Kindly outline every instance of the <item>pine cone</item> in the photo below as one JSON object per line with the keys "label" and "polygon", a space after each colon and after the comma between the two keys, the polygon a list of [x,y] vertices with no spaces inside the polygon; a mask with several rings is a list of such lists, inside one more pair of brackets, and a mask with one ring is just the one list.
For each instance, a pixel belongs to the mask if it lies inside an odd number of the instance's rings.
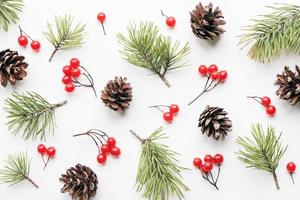
{"label": "pine cone", "polygon": [[207,106],[200,116],[199,121],[198,127],[201,127],[201,132],[209,137],[212,136],[214,140],[218,140],[219,138],[224,139],[228,132],[232,131],[232,124],[231,120],[227,117],[225,116],[228,114],[223,108]]}
{"label": "pine cone", "polygon": [[10,49],[6,49],[6,50],[0,52],[0,82],[3,87],[7,87],[8,80],[11,84],[11,85],[15,85],[17,81],[23,80],[24,76],[25,78],[27,74],[27,72],[25,71],[28,65],[27,63],[23,62],[25,58],[24,56],[19,56],[17,51],[11,51]]}
{"label": "pine cone", "polygon": [[285,66],[284,71],[281,75],[279,74],[277,75],[277,79],[275,83],[275,85],[278,85],[279,87],[280,88],[276,91],[276,95],[280,97],[282,99],[290,101],[290,104],[294,105],[300,102],[300,70],[298,66],[296,64],[295,68],[295,72],[291,71],[289,67]]}
{"label": "pine cone", "polygon": [[101,92],[101,98],[104,104],[108,107],[115,111],[123,112],[123,111],[129,107],[130,103],[132,100],[132,88],[130,85],[130,83],[126,82],[128,78],[116,77],[115,78],[115,79],[108,82],[105,88]]}
{"label": "pine cone", "polygon": [[78,164],[74,167],[69,168],[66,172],[66,174],[62,174],[60,179],[59,179],[64,185],[62,189],[61,190],[62,194],[68,192],[73,200],[89,200],[90,198],[95,196],[97,191],[98,179],[96,174],[88,167],[84,166],[80,164]]}
{"label": "pine cone", "polygon": [[213,4],[211,3],[207,6],[204,7],[200,2],[196,7],[196,9],[191,12],[190,11],[191,19],[191,25],[193,33],[198,37],[202,39],[209,40],[213,40],[220,36],[220,34],[224,33],[225,31],[222,27],[225,23],[223,15],[221,10],[217,6],[213,11]]}

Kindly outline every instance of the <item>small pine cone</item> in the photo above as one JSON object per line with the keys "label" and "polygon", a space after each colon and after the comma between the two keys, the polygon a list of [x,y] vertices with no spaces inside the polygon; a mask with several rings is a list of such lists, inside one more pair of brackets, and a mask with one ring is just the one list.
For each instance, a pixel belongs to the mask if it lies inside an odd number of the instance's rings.
{"label": "small pine cone", "polygon": [[12,83],[11,84],[11,85],[15,85],[17,81],[23,80],[23,79],[27,74],[26,69],[28,65],[27,63],[23,62],[25,58],[24,56],[19,56],[17,51],[11,51],[10,49],[6,49],[6,50],[0,52],[0,82],[3,87],[6,87],[8,82]]}
{"label": "small pine cone", "polygon": [[199,121],[198,127],[201,127],[201,132],[209,137],[212,136],[214,140],[218,140],[219,138],[224,139],[226,135],[227,137],[227,133],[232,131],[232,124],[231,120],[227,117],[225,116],[228,114],[223,108],[207,106],[200,116]]}
{"label": "small pine cone", "polygon": [[90,198],[95,196],[97,191],[98,179],[96,174],[88,167],[84,166],[80,164],[78,164],[74,167],[69,168],[66,172],[66,174],[62,174],[60,179],[58,180],[64,184],[63,188],[61,190],[62,194],[68,192],[73,200],[89,200]]}
{"label": "small pine cone", "polygon": [[101,92],[101,98],[104,104],[108,107],[115,111],[123,112],[124,111],[129,107],[130,103],[132,100],[132,88],[130,84],[131,83],[126,82],[128,78],[116,77],[115,78],[115,79],[108,82],[105,88]]}
{"label": "small pine cone", "polygon": [[219,37],[219,36],[225,32],[226,31],[222,28],[224,24],[226,24],[221,10],[217,6],[213,11],[213,4],[211,3],[210,2],[208,6],[203,6],[200,2],[196,7],[196,9],[191,12],[190,11],[191,19],[191,27],[194,34],[201,39],[209,40],[213,40]]}
{"label": "small pine cone", "polygon": [[295,72],[293,72],[290,68],[286,66],[284,69],[283,73],[280,75],[279,73],[277,76],[277,81],[276,79],[275,85],[279,86],[279,88],[276,92],[276,95],[280,97],[281,99],[288,100],[292,106],[300,102],[300,70],[298,66],[296,64],[295,68]]}

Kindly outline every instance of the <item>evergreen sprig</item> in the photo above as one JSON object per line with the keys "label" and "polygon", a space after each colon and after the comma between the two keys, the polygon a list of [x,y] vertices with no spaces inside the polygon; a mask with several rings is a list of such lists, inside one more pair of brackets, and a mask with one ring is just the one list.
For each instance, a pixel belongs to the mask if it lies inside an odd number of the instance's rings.
{"label": "evergreen sprig", "polygon": [[33,92],[21,93],[13,92],[11,98],[7,98],[5,101],[5,109],[8,113],[7,119],[9,120],[7,124],[10,131],[12,131],[12,134],[17,135],[23,129],[23,138],[26,140],[30,139],[35,140],[38,138],[41,140],[46,140],[46,132],[48,131],[53,133],[55,125],[55,109],[66,104],[67,101],[57,104],[51,104],[38,94]]}
{"label": "evergreen sprig", "polygon": [[51,55],[49,61],[50,62],[57,51],[61,50],[72,49],[70,48],[80,47],[83,43],[84,36],[86,35],[85,29],[85,25],[79,23],[75,25],[73,25],[74,17],[73,17],[69,15],[66,15],[62,17],[55,17],[55,28],[56,30],[54,31],[52,26],[49,22],[47,26],[48,30],[43,34],[45,34],[49,42],[54,46],[54,50]]}
{"label": "evergreen sprig", "polygon": [[126,60],[132,64],[150,71],[154,74],[159,76],[169,88],[170,86],[169,81],[165,78],[165,74],[169,71],[183,67],[187,65],[187,61],[182,61],[190,52],[190,48],[188,42],[180,49],[180,44],[177,40],[173,45],[170,38],[171,37],[166,37],[160,34],[157,26],[156,26],[151,22],[142,22],[138,25],[134,24],[136,23],[131,23],[128,28],[128,37],[120,33],[117,36],[120,43],[125,47],[121,52]]}
{"label": "evergreen sprig", "polygon": [[251,131],[253,139],[246,137],[238,137],[237,143],[243,147],[243,150],[239,150],[237,153],[239,159],[243,162],[250,168],[254,168],[268,172],[272,173],[277,189],[279,190],[279,186],[278,179],[276,174],[276,170],[279,164],[280,160],[286,151],[287,147],[282,145],[281,134],[278,137],[276,136],[274,127],[267,127],[266,134],[265,132],[260,124],[255,124],[257,125],[252,125],[252,131]]}
{"label": "evergreen sprig", "polygon": [[29,177],[30,167],[31,162],[26,153],[22,152],[18,152],[20,153],[13,154],[8,156],[6,161],[6,165],[1,169],[0,170],[0,181],[3,183],[7,183],[11,186],[21,182],[25,180],[29,181],[32,184],[37,188],[39,188],[39,186]]}
{"label": "evergreen sprig", "polygon": [[21,12],[24,6],[23,1],[24,0],[0,0],[0,26],[4,31],[8,31],[9,27],[12,23],[15,24],[16,24],[19,19],[18,14],[18,12]]}
{"label": "evergreen sprig", "polygon": [[240,37],[239,45],[243,48],[251,44],[251,47],[248,53],[249,57],[254,60],[262,63],[269,62],[274,58],[278,58],[281,54],[291,52],[298,54],[300,54],[300,32],[299,28],[300,24],[300,7],[295,5],[283,4],[276,4],[276,6],[267,6],[274,11],[269,14],[261,15],[259,19],[252,20],[254,24],[247,26],[243,29],[244,33]]}
{"label": "evergreen sprig", "polygon": [[184,191],[188,191],[189,189],[182,181],[181,172],[184,168],[177,165],[178,160],[174,157],[179,154],[171,150],[170,150],[168,146],[156,142],[159,140],[167,138],[165,133],[162,133],[163,129],[159,128],[150,135],[147,139],[143,139],[139,136],[132,130],[130,132],[137,137],[140,141],[142,145],[142,152],[140,158],[136,180],[137,191],[139,192],[143,190],[143,197],[150,200],[166,200],[173,195],[177,195],[179,199],[184,199]]}

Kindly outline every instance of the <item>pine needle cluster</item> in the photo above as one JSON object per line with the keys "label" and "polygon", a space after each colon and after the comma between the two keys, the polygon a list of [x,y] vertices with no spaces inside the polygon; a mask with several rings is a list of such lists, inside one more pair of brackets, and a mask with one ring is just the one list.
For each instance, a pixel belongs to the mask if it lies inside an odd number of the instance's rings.
{"label": "pine needle cluster", "polygon": [[21,12],[24,6],[23,1],[24,0],[0,0],[0,26],[4,31],[8,31],[9,27],[12,23],[15,24],[16,24],[19,19],[18,14],[18,12]]}

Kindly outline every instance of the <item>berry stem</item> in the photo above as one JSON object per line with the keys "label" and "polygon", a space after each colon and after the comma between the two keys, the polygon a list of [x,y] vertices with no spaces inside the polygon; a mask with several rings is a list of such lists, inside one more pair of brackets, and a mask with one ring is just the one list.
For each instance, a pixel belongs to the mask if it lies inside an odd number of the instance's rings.
{"label": "berry stem", "polygon": [[293,178],[293,173],[290,173],[290,174],[293,184],[295,184],[294,177]]}
{"label": "berry stem", "polygon": [[38,189],[39,187],[32,179],[27,176],[24,176],[24,178],[28,181],[35,187]]}
{"label": "berry stem", "polygon": [[45,166],[45,160],[43,154],[41,154],[42,160]]}
{"label": "berry stem", "polygon": [[[87,131],[88,132],[73,135],[73,137],[76,137],[86,135],[88,136],[93,140],[97,147],[99,152],[100,152],[100,146],[98,142],[97,143],[97,139],[101,144],[105,144],[103,143],[106,142],[105,137],[108,138],[108,135],[104,132],[100,130],[96,129],[91,129]],[[102,141],[103,139],[104,141],[104,142]],[[103,134],[100,134],[101,133]]]}
{"label": "berry stem", "polygon": [[249,98],[253,99],[257,102],[262,105],[262,103],[256,99],[263,99],[261,97],[255,96],[247,96],[247,98]]}
{"label": "berry stem", "polygon": [[218,185],[217,187],[216,183],[213,182],[209,179],[208,174],[209,173],[205,173],[205,177],[202,171],[201,173],[203,178],[216,188],[218,190],[219,190]]}
{"label": "berry stem", "polygon": [[23,35],[23,33],[32,41],[34,40],[24,31],[23,30],[20,26],[19,24],[18,26],[20,31],[20,35]]}
{"label": "berry stem", "polygon": [[105,23],[101,22],[102,29],[105,36],[106,36],[106,32],[105,29],[104,24]]}
{"label": "berry stem", "polygon": [[218,166],[218,172],[217,177],[215,183],[216,184],[217,184],[219,177],[221,169],[219,163]]}
{"label": "berry stem", "polygon": [[79,67],[83,70],[84,70],[84,73],[81,75],[84,75],[88,81],[89,83],[90,84],[85,84],[80,82],[80,81],[75,78],[72,79],[73,83],[77,84],[74,86],[79,87],[88,87],[92,88],[96,98],[97,96],[97,95],[94,85],[94,81],[92,77],[88,71],[82,66]]}
{"label": "berry stem", "polygon": [[43,170],[44,168],[44,171],[47,166],[50,159],[50,156],[48,156],[47,162],[45,164]]}
{"label": "berry stem", "polygon": [[163,16],[166,18],[168,18],[168,16],[164,14],[163,10],[161,10],[162,17]]}
{"label": "berry stem", "polygon": [[130,129],[130,133],[132,133],[143,145],[145,143],[146,139],[144,139],[138,135],[135,131],[131,130]]}
{"label": "berry stem", "polygon": [[159,107],[170,107],[168,106],[160,105],[156,105],[154,106],[149,106],[149,108],[156,108],[163,113],[165,112]]}

